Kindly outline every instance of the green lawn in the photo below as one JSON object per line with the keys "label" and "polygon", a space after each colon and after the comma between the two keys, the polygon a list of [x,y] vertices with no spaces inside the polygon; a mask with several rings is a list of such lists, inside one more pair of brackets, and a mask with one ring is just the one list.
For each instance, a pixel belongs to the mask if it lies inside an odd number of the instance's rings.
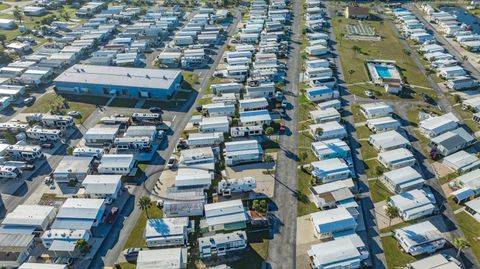
{"label": "green lawn", "polygon": [[480,242],[477,240],[480,236],[480,223],[472,217],[466,212],[459,212],[461,213],[455,214],[455,218],[458,225],[464,233],[465,237],[470,244],[473,252],[477,259],[480,259]]}
{"label": "green lawn", "polygon": [[356,104],[352,104],[351,107],[351,109],[355,123],[358,123],[366,121],[366,119],[362,112],[360,110],[360,105]]}
{"label": "green lawn", "polygon": [[[146,244],[143,235],[146,224],[147,218],[145,211],[142,211],[141,215],[137,221],[135,226],[132,231],[129,235],[124,247],[124,249],[126,249],[132,247],[146,247]],[[148,213],[150,218],[160,218],[163,216],[163,212],[157,207],[155,203],[152,203],[151,207],[148,209]]]}
{"label": "green lawn", "polygon": [[365,171],[367,178],[375,178],[381,176],[381,174],[377,174],[377,168],[375,167],[380,167],[380,169],[385,170],[384,166],[379,162],[375,159],[367,160],[366,161],[364,157]]}
{"label": "green lawn", "polygon": [[308,199],[308,195],[310,195],[310,191],[309,189],[312,185],[312,181],[311,176],[300,169],[298,171],[298,200],[297,207],[298,205],[297,211],[298,209],[297,215],[300,216],[306,215],[315,212],[319,211],[319,209]]}
{"label": "green lawn", "polygon": [[213,103],[212,102],[212,98],[201,98],[200,100],[199,98],[198,105],[203,105],[201,106],[205,105]]}
{"label": "green lawn", "polygon": [[125,262],[121,263],[120,263],[116,266],[119,266],[119,268],[117,267],[119,269],[135,269],[136,267],[136,265],[131,263]]}
{"label": "green lawn", "polygon": [[[66,113],[70,111],[77,111],[81,113],[81,117],[75,119],[75,124],[80,124],[84,122],[96,108],[96,105],[102,105],[106,104],[107,99],[102,97],[88,98],[84,96],[68,95],[60,95],[67,100],[68,107],[65,112]],[[57,95],[54,93],[48,93],[39,98],[38,98],[32,106],[27,108],[22,111],[24,113],[46,113],[50,111],[50,105],[52,101]]]}
{"label": "green lawn", "polygon": [[403,253],[398,246],[395,238],[389,236],[381,238],[382,244],[387,262],[388,269],[405,268],[407,264],[416,260],[413,256]]}
{"label": "green lawn", "polygon": [[[363,126],[359,126],[355,127],[356,133],[358,138],[361,139],[367,139],[373,134],[370,130],[366,125],[361,125]],[[375,155],[376,157],[376,154]]]}
{"label": "green lawn", "polygon": [[182,86],[183,89],[194,89],[195,85],[198,83],[199,77],[196,73],[184,71],[182,73],[183,77],[183,81]]}
{"label": "green lawn", "polygon": [[0,10],[4,10],[10,7],[10,5],[3,3],[1,4],[0,5]]}
{"label": "green lawn", "polygon": [[360,140],[359,143],[361,147],[360,149],[361,151],[363,160],[367,160],[372,158],[376,158],[378,154],[375,148],[369,144],[367,140]]}
{"label": "green lawn", "polygon": [[370,193],[371,193],[372,201],[375,203],[385,200],[391,196],[395,195],[394,194],[388,190],[385,186],[379,179],[374,179],[376,180],[370,180],[368,181]]}
{"label": "green lawn", "polygon": [[[420,75],[420,71],[411,57],[406,51],[396,35],[388,24],[380,19],[374,20],[363,21],[363,23],[375,29],[376,33],[382,37],[382,41],[377,42],[363,41],[358,41],[346,40],[343,36],[346,32],[346,25],[351,24],[358,24],[357,20],[334,16],[332,19],[333,30],[336,36],[337,46],[342,64],[346,69],[344,73],[345,77],[346,83],[354,83],[368,81],[370,80],[365,67],[365,60],[370,59],[376,59],[395,60],[405,82],[409,84],[424,86],[429,88],[429,84],[424,76]],[[359,51],[353,49],[355,46],[361,49]]]}
{"label": "green lawn", "polygon": [[269,241],[266,233],[258,232],[260,233],[247,233],[247,236],[249,243],[250,248],[248,248],[245,253],[244,251],[241,255],[242,258],[234,262],[227,262],[227,264],[233,268],[261,268],[262,263],[267,259],[268,255],[268,251]]}
{"label": "green lawn", "polygon": [[[35,27],[40,27],[42,19],[49,17],[54,17],[58,20],[65,21],[65,19],[59,15],[64,12],[70,16],[70,20],[81,21],[82,23],[83,19],[77,19],[75,13],[77,10],[70,5],[64,5],[62,10],[49,10],[46,15],[42,16],[24,16],[22,24],[32,31]],[[28,33],[22,33],[17,29],[13,29],[11,30],[0,30],[0,34],[6,35],[8,41],[12,41],[15,37],[23,35],[27,35],[32,36]],[[0,14],[0,18],[15,19],[13,14]],[[45,42],[46,38],[34,38],[39,42]],[[9,2],[17,2],[19,1],[6,1]],[[15,5],[14,3],[10,5]],[[1,6],[0,10],[2,10]]]}
{"label": "green lawn", "polygon": [[458,204],[453,200],[453,197],[448,197],[447,200],[449,205],[453,211],[455,211],[463,207],[463,206],[464,205]]}

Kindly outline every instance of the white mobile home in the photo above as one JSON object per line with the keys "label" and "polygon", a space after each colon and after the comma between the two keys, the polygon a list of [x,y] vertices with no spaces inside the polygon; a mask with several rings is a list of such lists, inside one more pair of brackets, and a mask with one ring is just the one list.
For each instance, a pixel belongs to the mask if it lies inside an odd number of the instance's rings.
{"label": "white mobile home", "polygon": [[315,137],[316,140],[321,141],[338,138],[339,139],[343,139],[347,136],[347,132],[345,128],[339,123],[335,121],[330,122],[322,123],[311,125],[309,126],[310,132],[311,135]]}
{"label": "white mobile home", "polygon": [[224,153],[225,159],[225,163],[230,166],[238,165],[238,164],[254,162],[258,162],[262,161],[264,154],[260,144],[255,140],[249,140],[245,141],[230,142],[225,143],[225,149]]}
{"label": "white mobile home", "polygon": [[433,224],[428,221],[415,224],[402,228],[398,229],[394,231],[394,236],[395,238],[406,253],[408,253],[414,256],[424,254],[431,254],[442,248],[446,242],[442,234]]}
{"label": "white mobile home", "polygon": [[436,211],[435,200],[433,194],[424,190],[417,189],[398,194],[393,196],[388,199],[388,203],[398,209],[400,216],[404,221],[408,221],[417,219],[426,216],[432,215]]}
{"label": "white mobile home", "polygon": [[372,132],[377,133],[378,133],[395,130],[401,127],[401,126],[400,122],[396,120],[389,116],[378,118],[373,119],[369,119],[366,121],[367,125],[367,126]]}
{"label": "white mobile home", "polygon": [[369,142],[377,151],[384,152],[400,148],[410,148],[410,141],[397,131],[393,130],[394,131],[390,131],[382,133],[371,135],[369,139]]}
{"label": "white mobile home", "polygon": [[422,188],[424,184],[424,180],[421,174],[411,167],[407,166],[402,168],[397,169],[384,173],[381,179],[385,186],[391,191],[395,193],[402,193],[409,190],[418,189]]}
{"label": "white mobile home", "polygon": [[412,153],[408,150],[404,148],[401,148],[393,150],[379,153],[378,157],[377,158],[379,162],[383,164],[386,168],[391,169],[395,169],[402,168],[407,166],[411,166],[415,165],[416,161],[416,160]]}
{"label": "white mobile home", "polygon": [[364,115],[367,119],[371,119],[384,117],[389,116],[393,113],[393,111],[392,107],[382,102],[379,102],[375,103],[371,103],[363,104],[360,106],[360,110]]}
{"label": "white mobile home", "polygon": [[199,124],[200,131],[203,133],[210,133],[215,132],[228,133],[229,131],[229,121],[228,117],[224,116],[219,116],[221,117],[206,117],[202,118],[202,120]]}
{"label": "white mobile home", "polygon": [[313,162],[310,164],[312,168],[312,175],[320,182],[326,183],[338,180],[341,180],[349,178],[352,176],[352,172],[344,160],[337,158],[333,158],[331,159],[327,159],[319,161]]}

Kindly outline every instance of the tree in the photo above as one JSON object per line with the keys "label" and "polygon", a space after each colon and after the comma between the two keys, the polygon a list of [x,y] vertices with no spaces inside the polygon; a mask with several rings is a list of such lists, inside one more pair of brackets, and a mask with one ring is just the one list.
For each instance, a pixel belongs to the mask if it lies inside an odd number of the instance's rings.
{"label": "tree", "polygon": [[266,154],[265,156],[264,154],[264,162],[269,163],[274,162],[274,158],[270,155]]}
{"label": "tree", "polygon": [[388,218],[389,216],[389,226],[390,228],[391,224],[392,219],[400,216],[398,208],[390,204],[389,204],[386,209],[385,212],[387,216]]}
{"label": "tree", "polygon": [[23,21],[23,16],[22,12],[18,6],[15,6],[14,10],[13,11],[13,15],[20,23],[21,25]]}
{"label": "tree", "polygon": [[252,208],[257,212],[264,214],[267,212],[268,206],[266,200],[254,200],[252,204]]}
{"label": "tree", "polygon": [[67,105],[67,101],[61,96],[60,95],[56,95],[51,101],[50,105],[51,113],[54,114],[62,114]]}
{"label": "tree", "polygon": [[321,137],[323,133],[323,129],[322,128],[318,128],[315,130],[315,134],[317,137]]}
{"label": "tree", "polygon": [[76,247],[79,249],[82,254],[86,254],[89,250],[89,246],[87,241],[83,239],[81,239],[76,241],[75,246]]}
{"label": "tree", "polygon": [[265,130],[265,134],[268,136],[272,135],[274,132],[274,128],[272,127],[267,127]]}
{"label": "tree", "polygon": [[453,95],[454,102],[456,103],[460,103],[461,101],[461,97],[459,95],[455,94],[456,95]]}
{"label": "tree", "polygon": [[5,42],[7,38],[4,34],[0,34],[0,42],[2,45],[3,48],[5,46]]}
{"label": "tree", "polygon": [[453,245],[457,248],[457,252],[456,256],[457,258],[459,257],[461,252],[465,249],[470,247],[470,245],[468,241],[464,238],[455,238],[453,242]]}
{"label": "tree", "polygon": [[66,21],[70,21],[71,17],[69,13],[65,11],[64,10],[61,14],[60,12],[60,17],[64,19]]}
{"label": "tree", "polygon": [[376,166],[375,169],[375,173],[379,176],[383,174],[384,170],[381,166]]}
{"label": "tree", "polygon": [[148,209],[151,205],[151,201],[150,197],[146,196],[142,196],[142,198],[141,196],[138,202],[138,205],[141,210],[144,210],[148,220],[149,219],[148,210]]}

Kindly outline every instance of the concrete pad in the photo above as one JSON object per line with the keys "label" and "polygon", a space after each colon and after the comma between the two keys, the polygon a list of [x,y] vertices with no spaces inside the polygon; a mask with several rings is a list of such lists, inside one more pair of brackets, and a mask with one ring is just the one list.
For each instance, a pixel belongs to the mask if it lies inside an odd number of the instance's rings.
{"label": "concrete pad", "polygon": [[441,178],[442,177],[446,176],[454,171],[442,163],[438,162],[435,162],[431,164],[431,165],[436,175]]}
{"label": "concrete pad", "polygon": [[273,197],[274,193],[275,174],[264,174],[265,171],[275,169],[275,163],[255,163],[251,164],[240,165],[232,167],[227,167],[225,170],[225,176],[228,178],[235,178],[233,179],[243,178],[248,176],[252,177],[256,179],[257,187],[253,190],[256,192],[265,194],[268,197]]}
{"label": "concrete pad", "polygon": [[309,219],[309,215],[305,215],[297,218],[297,228],[296,251],[296,268],[310,268],[310,261],[307,252],[310,248],[310,246],[317,244],[321,242],[316,236],[315,238],[313,225]]}
{"label": "concrete pad", "polygon": [[162,197],[166,197],[166,192],[167,188],[174,186],[175,182],[175,178],[177,174],[177,171],[169,170],[164,170],[160,176],[160,177],[156,183],[154,188],[153,191],[156,195],[158,197],[153,197],[155,198]]}
{"label": "concrete pad", "polygon": [[441,185],[441,188],[445,196],[445,197],[449,197],[450,195],[454,190],[452,190],[448,184],[449,183],[444,183],[446,184]]}
{"label": "concrete pad", "polygon": [[[385,212],[386,205],[386,201],[381,201],[379,202],[374,204],[375,212],[375,216],[377,223],[378,229],[381,230],[381,229],[389,227],[390,221],[388,217]],[[391,226],[404,222],[401,218],[395,218],[391,220]]]}

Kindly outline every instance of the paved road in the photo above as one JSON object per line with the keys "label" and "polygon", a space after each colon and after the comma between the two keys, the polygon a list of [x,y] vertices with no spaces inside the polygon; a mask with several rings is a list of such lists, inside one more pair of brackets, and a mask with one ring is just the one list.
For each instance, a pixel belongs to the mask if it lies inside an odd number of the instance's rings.
{"label": "paved road", "polygon": [[[361,154],[359,141],[356,132],[351,105],[357,102],[357,98],[349,93],[344,83],[345,82],[344,78],[343,67],[338,54],[335,54],[334,59],[337,70],[338,87],[344,103],[344,111],[345,111],[343,119],[347,122],[346,126],[349,133],[348,142],[353,151],[353,160],[355,169],[357,176],[356,185],[357,185],[361,208],[364,220],[365,230],[359,233],[359,235],[365,242],[369,249],[372,266],[376,269],[382,269],[387,268],[386,259],[383,250],[379,231],[376,222],[373,202],[372,201],[368,186],[368,180],[365,171],[362,154]],[[332,46],[334,54],[337,50],[335,33],[331,30],[330,37],[334,44]],[[329,7],[328,9],[330,18],[334,17],[335,13],[333,8]]]}
{"label": "paved road", "polygon": [[[122,251],[128,237],[135,225],[141,213],[136,205],[139,198],[145,195],[149,195],[148,190],[152,190],[154,185],[159,177],[159,172],[164,168],[166,159],[170,157],[175,148],[176,144],[180,137],[182,132],[189,121],[195,108],[194,103],[203,96],[209,82],[209,78],[213,76],[215,69],[219,63],[225,50],[227,42],[218,49],[214,62],[209,70],[201,71],[199,84],[195,87],[200,93],[196,96],[191,96],[190,98],[180,110],[185,112],[177,113],[175,119],[172,123],[171,127],[173,134],[169,137],[168,146],[165,150],[161,151],[157,157],[146,167],[145,172],[146,176],[155,174],[146,180],[143,187],[136,187],[132,196],[125,207],[119,215],[109,236],[103,243],[93,260],[90,268],[103,268],[103,266],[113,266],[116,262]],[[230,37],[235,30],[241,17],[238,9],[233,22],[229,27],[228,33]]]}
{"label": "paved road", "polygon": [[299,49],[301,29],[300,20],[301,1],[293,1],[293,21],[291,30],[293,34],[291,37],[289,58],[287,62],[287,79],[285,96],[294,109],[287,110],[286,125],[288,132],[280,138],[280,145],[281,149],[277,156],[276,169],[275,178],[276,178],[273,201],[278,209],[273,215],[272,229],[273,231],[273,238],[269,244],[269,250],[268,261],[272,266],[273,269],[282,268],[288,269],[295,268],[296,264],[296,252],[297,196],[297,151],[298,143],[297,139],[298,111],[298,91],[300,67]]}

